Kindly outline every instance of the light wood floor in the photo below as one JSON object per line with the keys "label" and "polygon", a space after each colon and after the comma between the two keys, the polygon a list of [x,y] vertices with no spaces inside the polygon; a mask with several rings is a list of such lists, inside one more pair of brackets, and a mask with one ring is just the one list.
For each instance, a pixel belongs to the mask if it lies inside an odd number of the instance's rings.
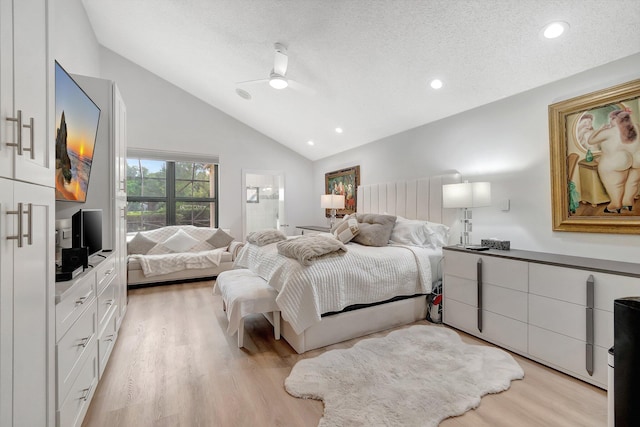
{"label": "light wood floor", "polygon": [[[331,348],[349,348],[359,339],[298,355],[284,340],[274,341],[270,324],[261,316],[250,317],[246,322],[245,349],[237,348],[236,337],[226,336],[226,318],[222,310],[221,298],[211,294],[212,282],[195,283],[144,288],[130,291],[128,309],[112,354],[83,423],[84,427],[207,426],[316,426],[323,413],[323,402],[294,398],[286,393],[282,384],[297,360],[317,355]],[[459,417],[447,419],[441,423],[442,427],[471,426],[475,427],[580,426],[606,426],[606,392],[518,356],[513,355],[525,370],[525,379],[513,382],[509,391],[483,397],[480,407]],[[485,344],[479,340],[463,334],[463,339],[470,343]],[[372,335],[385,336],[389,331]]]}

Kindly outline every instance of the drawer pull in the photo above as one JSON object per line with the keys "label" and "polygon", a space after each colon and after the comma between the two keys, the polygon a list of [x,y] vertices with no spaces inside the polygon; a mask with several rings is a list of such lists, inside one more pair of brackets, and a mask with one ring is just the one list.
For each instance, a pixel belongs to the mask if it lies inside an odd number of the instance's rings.
{"label": "drawer pull", "polygon": [[482,291],[482,259],[478,259],[477,264],[477,328],[481,333],[483,328],[483,318],[482,313],[483,305],[482,296],[483,292]]}
{"label": "drawer pull", "polygon": [[105,276],[106,276],[110,275],[113,271],[113,268],[109,269],[109,270],[105,272]]}
{"label": "drawer pull", "polygon": [[82,305],[87,299],[91,297],[91,295],[93,292],[93,290],[92,290],[84,296],[81,297],[76,300],[76,305]]}
{"label": "drawer pull", "polygon": [[93,389],[93,383],[89,388],[83,389],[82,392],[84,393],[83,396],[80,397],[80,400],[87,401],[91,393],[92,387]]}
{"label": "drawer pull", "polygon": [[105,302],[105,303],[107,306],[111,306],[114,302],[114,299],[110,299]]}
{"label": "drawer pull", "polygon": [[113,341],[114,339],[114,334],[111,334],[106,337],[106,341]]}
{"label": "drawer pull", "polygon": [[586,332],[585,367],[589,375],[593,377],[594,365],[594,302],[595,298],[594,291],[594,276],[590,274],[586,282],[587,304],[585,309],[586,315]]}
{"label": "drawer pull", "polygon": [[91,336],[89,336],[81,339],[79,344],[77,345],[80,347],[86,348],[86,346],[90,340],[91,338]]}

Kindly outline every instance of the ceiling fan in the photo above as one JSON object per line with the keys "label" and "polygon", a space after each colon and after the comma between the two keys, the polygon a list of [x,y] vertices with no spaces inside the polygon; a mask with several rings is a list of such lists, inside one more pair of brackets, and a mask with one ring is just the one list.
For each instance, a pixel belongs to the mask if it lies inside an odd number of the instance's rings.
{"label": "ceiling fan", "polygon": [[251,84],[268,82],[272,88],[280,90],[289,87],[310,94],[316,93],[313,90],[301,84],[294,80],[288,78],[286,75],[288,64],[287,48],[282,43],[275,43],[274,46],[275,52],[273,68],[268,78],[238,82],[237,85]]}

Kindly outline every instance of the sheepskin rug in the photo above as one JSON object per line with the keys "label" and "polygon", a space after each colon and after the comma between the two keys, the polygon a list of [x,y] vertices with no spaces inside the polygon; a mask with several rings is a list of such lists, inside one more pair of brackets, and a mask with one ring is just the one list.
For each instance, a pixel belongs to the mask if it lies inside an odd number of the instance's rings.
{"label": "sheepskin rug", "polygon": [[316,399],[324,401],[324,415],[318,426],[436,426],[445,418],[459,415],[478,406],[483,395],[507,390],[512,380],[524,378],[524,371],[506,351],[491,347],[465,344],[454,331],[442,327],[422,325],[415,326],[391,332],[386,337],[361,340],[349,349],[332,350],[313,358],[301,360],[293,368],[285,383],[286,392],[296,397]]}

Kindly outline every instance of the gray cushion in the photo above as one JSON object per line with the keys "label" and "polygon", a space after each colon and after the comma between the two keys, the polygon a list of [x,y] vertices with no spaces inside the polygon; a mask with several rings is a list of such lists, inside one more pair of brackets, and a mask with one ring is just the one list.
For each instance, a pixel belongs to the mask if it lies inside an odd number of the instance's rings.
{"label": "gray cushion", "polygon": [[127,243],[127,251],[129,255],[134,254],[138,254],[145,255],[158,243],[139,233],[137,233],[131,241]]}
{"label": "gray cushion", "polygon": [[358,222],[359,230],[358,234],[354,237],[352,241],[367,246],[376,246],[380,247],[388,245],[391,234],[396,221],[396,216],[373,214],[361,214],[359,213],[355,215]]}
{"label": "gray cushion", "polygon": [[226,247],[234,240],[234,238],[221,229],[218,229],[210,238],[205,241],[215,248],[219,248]]}

